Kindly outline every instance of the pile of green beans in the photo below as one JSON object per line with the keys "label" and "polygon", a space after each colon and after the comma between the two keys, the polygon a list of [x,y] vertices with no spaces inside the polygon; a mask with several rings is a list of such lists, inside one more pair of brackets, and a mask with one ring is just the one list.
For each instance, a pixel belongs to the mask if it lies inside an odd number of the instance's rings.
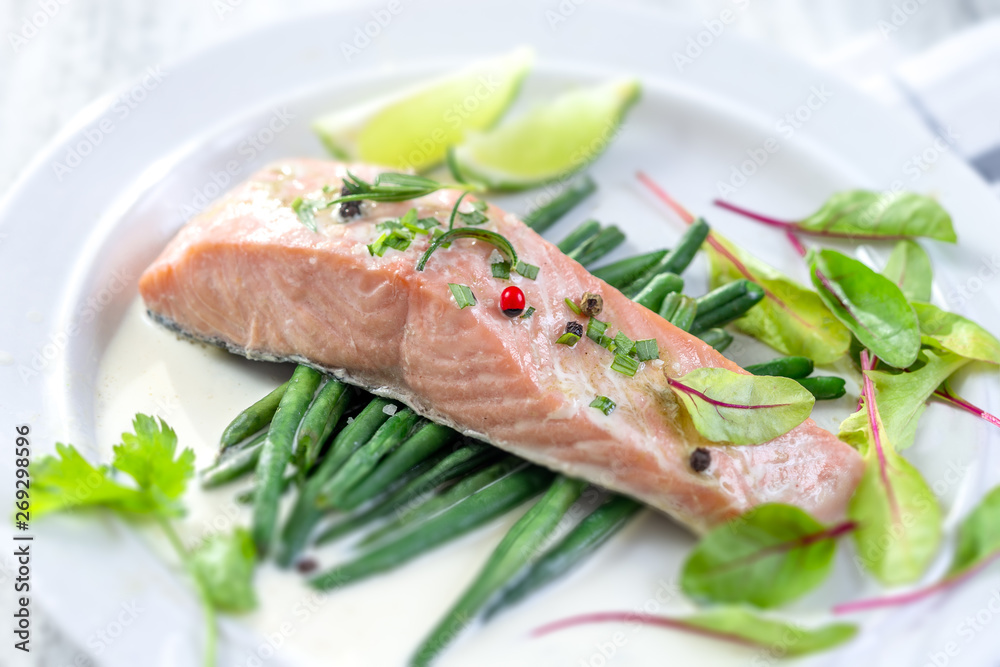
{"label": "pile of green beans", "polygon": [[774,376],[786,377],[797,381],[812,394],[818,400],[830,400],[840,398],[846,394],[846,383],[844,379],[834,376],[818,376],[808,377],[813,373],[814,367],[812,360],[799,356],[791,356],[773,360],[765,363],[747,366],[744,369],[755,375]]}

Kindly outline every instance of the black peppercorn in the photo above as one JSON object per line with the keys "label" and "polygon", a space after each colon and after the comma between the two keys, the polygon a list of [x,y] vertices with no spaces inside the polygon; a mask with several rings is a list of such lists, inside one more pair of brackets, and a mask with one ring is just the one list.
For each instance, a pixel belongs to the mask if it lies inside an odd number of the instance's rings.
{"label": "black peppercorn", "polygon": [[601,295],[593,293],[587,292],[583,294],[581,299],[580,308],[582,312],[590,317],[595,317],[600,314],[603,308],[603,299]]}
{"label": "black peppercorn", "polygon": [[[359,216],[361,212],[360,209],[361,201],[346,201],[340,203],[339,212],[341,218],[346,220]],[[352,190],[345,184],[341,190],[341,196],[345,196],[353,194]]]}
{"label": "black peppercorn", "polygon": [[574,334],[578,336],[582,337],[584,333],[583,325],[575,321],[569,321],[566,325],[566,332]]}
{"label": "black peppercorn", "polygon": [[695,472],[702,472],[708,469],[711,463],[711,456],[710,451],[704,448],[697,448],[692,453],[689,460],[690,466]]}

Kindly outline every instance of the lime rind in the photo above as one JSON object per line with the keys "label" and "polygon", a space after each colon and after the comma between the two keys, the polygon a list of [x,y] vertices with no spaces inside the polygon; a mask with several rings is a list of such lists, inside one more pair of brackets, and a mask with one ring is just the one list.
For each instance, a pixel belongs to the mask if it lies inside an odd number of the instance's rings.
{"label": "lime rind", "polygon": [[463,70],[410,89],[399,94],[317,119],[312,126],[326,148],[339,159],[356,160],[402,169],[426,170],[443,162],[449,146],[460,143],[468,132],[487,129],[494,126],[517,95],[534,59],[533,51],[523,47],[501,57],[473,64]]}
{"label": "lime rind", "polygon": [[470,132],[463,143],[449,150],[447,165],[457,180],[482,184],[493,190],[520,190],[564,178],[588,165],[604,151],[618,133],[625,115],[640,96],[641,88],[637,81],[631,79],[606,83],[571,91],[489,131]]}

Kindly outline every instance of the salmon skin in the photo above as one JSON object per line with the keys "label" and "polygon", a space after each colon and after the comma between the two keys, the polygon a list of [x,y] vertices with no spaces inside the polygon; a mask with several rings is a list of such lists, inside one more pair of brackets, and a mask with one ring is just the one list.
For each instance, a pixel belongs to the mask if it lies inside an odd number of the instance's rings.
{"label": "salmon skin", "polygon": [[[705,441],[685,417],[665,380],[701,367],[741,368],[695,337],[679,329],[594,276],[510,214],[490,205],[483,226],[510,239],[522,260],[541,268],[535,281],[513,274],[508,281],[492,277],[491,265],[498,255],[490,243],[464,238],[434,252],[422,273],[415,266],[431,241],[420,234],[405,251],[391,249],[376,257],[367,248],[382,232],[376,225],[416,207],[419,218],[436,217],[445,227],[458,192],[444,191],[403,203],[362,202],[356,217],[344,220],[336,206],[316,213],[317,232],[306,227],[289,206],[297,197],[325,199],[323,186],[339,189],[347,171],[370,181],[379,172],[368,166],[302,159],[276,164],[252,176],[182,228],[140,280],[140,293],[152,318],[188,336],[218,345],[250,358],[305,363],[380,395],[400,400],[420,414],[548,468],[624,493],[663,511],[700,533],[757,505],[774,501],[798,506],[829,522],[842,516],[863,469],[859,453],[810,420],[771,442],[753,446],[728,446]],[[643,363],[633,378],[611,370],[612,353],[584,336],[574,347],[554,343],[572,320],[587,325],[564,304],[566,298],[578,300],[585,291],[603,296],[602,319],[634,340],[657,339],[661,358]],[[534,312],[530,318],[508,318],[498,306],[499,293],[511,283],[520,286]],[[479,303],[460,310],[447,284],[469,285]],[[712,455],[708,468],[698,473],[690,465],[692,452],[703,446]],[[609,416],[589,404],[598,396],[610,397],[618,406]]]}

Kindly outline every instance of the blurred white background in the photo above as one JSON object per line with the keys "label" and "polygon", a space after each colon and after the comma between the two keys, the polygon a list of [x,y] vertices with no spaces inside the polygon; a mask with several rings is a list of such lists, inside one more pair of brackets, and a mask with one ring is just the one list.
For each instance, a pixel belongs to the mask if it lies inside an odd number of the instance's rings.
{"label": "blurred white background", "polygon": [[[309,12],[357,4],[354,0],[3,0],[0,4],[0,31],[4,41],[0,54],[0,192],[4,192],[31,159],[77,112],[92,102],[140,76],[150,65],[167,64],[199,49],[258,26]],[[717,17],[722,9],[737,3],[743,8],[734,27],[741,34],[764,41],[809,60],[840,69],[849,76],[861,76],[884,70],[928,49],[976,23],[1000,15],[1000,0],[641,0],[694,23]],[[586,0],[539,0],[539,5],[557,10],[561,2],[583,5]],[[415,4],[421,0],[403,0]]]}

